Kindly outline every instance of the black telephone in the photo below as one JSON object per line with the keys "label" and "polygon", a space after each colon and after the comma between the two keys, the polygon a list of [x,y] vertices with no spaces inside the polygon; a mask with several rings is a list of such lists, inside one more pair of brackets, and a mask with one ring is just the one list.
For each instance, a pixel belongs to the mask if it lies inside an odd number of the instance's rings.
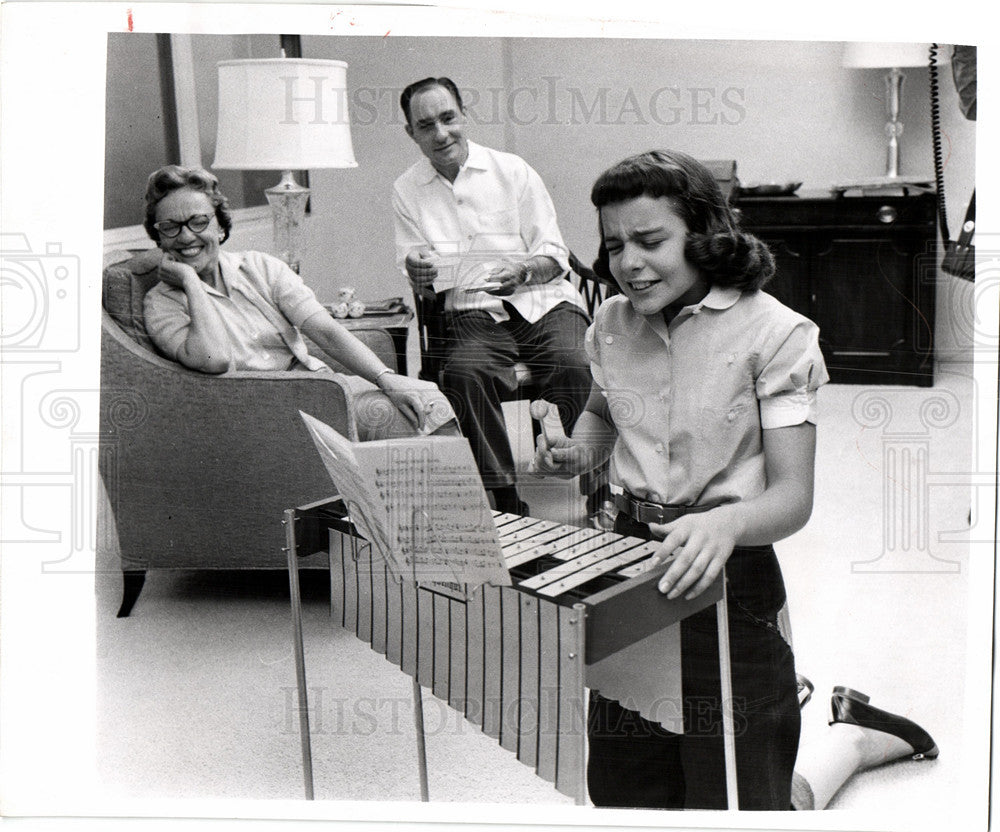
{"label": "black telephone", "polygon": [[[957,240],[951,239],[947,222],[941,141],[937,54],[939,47],[935,42],[929,49],[929,71],[933,149],[938,207],[938,216],[944,251],[941,268],[946,273],[971,281],[975,280],[975,248],[972,241],[975,229],[975,189],[970,199],[963,224]],[[955,46],[952,61],[953,75],[964,115],[971,120],[976,119],[976,46]]]}

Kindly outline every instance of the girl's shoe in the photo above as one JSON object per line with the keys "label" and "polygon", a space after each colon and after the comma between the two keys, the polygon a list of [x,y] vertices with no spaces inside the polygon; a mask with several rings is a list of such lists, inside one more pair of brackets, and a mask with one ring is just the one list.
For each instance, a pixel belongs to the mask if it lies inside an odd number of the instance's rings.
{"label": "girl's shoe", "polygon": [[831,705],[833,718],[829,724],[840,723],[852,724],[893,735],[901,739],[914,749],[911,760],[933,759],[939,756],[939,749],[929,734],[917,724],[905,718],[876,708],[870,705],[868,696],[846,687],[836,686],[833,690]]}

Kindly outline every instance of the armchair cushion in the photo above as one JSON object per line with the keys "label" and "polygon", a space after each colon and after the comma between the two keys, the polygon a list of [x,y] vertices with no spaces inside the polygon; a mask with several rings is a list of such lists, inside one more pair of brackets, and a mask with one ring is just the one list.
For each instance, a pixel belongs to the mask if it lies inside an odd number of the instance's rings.
{"label": "armchair cushion", "polygon": [[102,286],[102,303],[104,308],[121,329],[134,341],[149,350],[155,352],[155,347],[147,332],[144,321],[143,304],[145,294],[158,282],[153,255],[147,253],[115,252],[105,258]]}

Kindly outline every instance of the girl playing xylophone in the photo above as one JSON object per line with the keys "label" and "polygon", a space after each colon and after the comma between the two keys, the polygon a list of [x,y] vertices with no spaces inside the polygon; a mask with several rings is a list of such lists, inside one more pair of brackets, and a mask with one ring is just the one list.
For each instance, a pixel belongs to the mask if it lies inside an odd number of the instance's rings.
{"label": "girl playing xylophone", "polygon": [[[590,469],[610,455],[617,533],[662,540],[661,557],[676,555],[658,584],[669,598],[698,596],[724,569],[728,588],[736,758],[740,809],[788,809],[800,727],[794,658],[777,625],[786,592],[772,544],[804,526],[812,509],[817,388],[828,380],[815,324],[759,290],[774,273],[774,261],[763,242],[743,231],[708,169],[687,155],[670,151],[652,151],[622,161],[598,177],[590,196],[599,213],[602,261],[623,292],[602,304],[585,339],[594,381],[588,403],[569,439],[539,440],[535,463],[538,473],[571,476]],[[684,734],[674,734],[595,693],[590,700],[588,785],[594,805],[659,808],[727,808],[716,615],[711,606],[681,622]]]}

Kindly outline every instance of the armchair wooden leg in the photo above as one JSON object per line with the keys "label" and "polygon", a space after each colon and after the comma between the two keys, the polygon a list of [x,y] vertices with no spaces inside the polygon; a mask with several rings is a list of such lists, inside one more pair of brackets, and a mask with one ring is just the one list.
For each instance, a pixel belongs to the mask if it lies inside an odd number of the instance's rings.
{"label": "armchair wooden leg", "polygon": [[117,618],[128,617],[143,587],[146,575],[146,570],[123,570],[123,592],[121,605],[117,614]]}

